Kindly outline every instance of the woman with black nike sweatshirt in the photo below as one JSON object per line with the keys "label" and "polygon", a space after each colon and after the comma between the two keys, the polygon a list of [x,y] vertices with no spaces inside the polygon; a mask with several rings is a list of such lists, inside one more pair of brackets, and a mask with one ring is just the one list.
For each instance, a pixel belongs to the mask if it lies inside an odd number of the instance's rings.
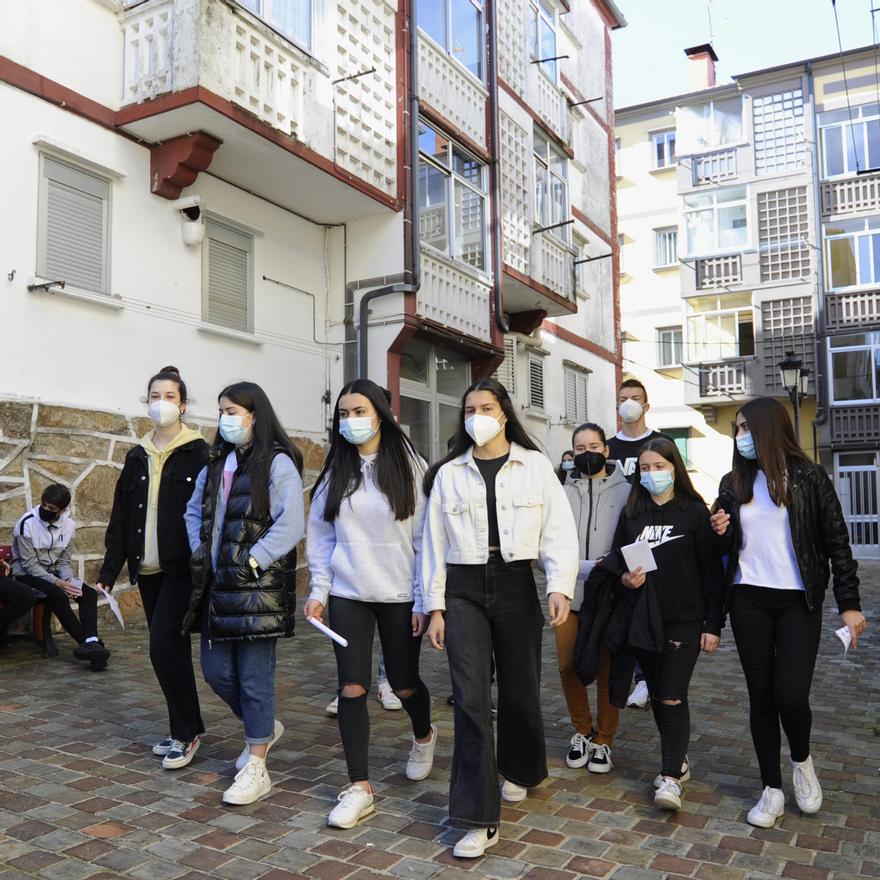
{"label": "woman with black nike sweatshirt", "polygon": [[656,725],[660,734],[662,759],[661,773],[655,781],[655,805],[675,811],[681,807],[682,782],[689,778],[686,756],[690,734],[688,688],[700,651],[714,652],[719,644],[723,617],[724,582],[720,555],[717,551],[705,502],[694,488],[674,441],[662,437],[647,441],[638,456],[638,478],[633,484],[613,542],[613,551],[640,540],[650,543],[657,569],[647,574],[641,567],[622,573],[621,582],[626,589],[640,590],[628,639],[646,676]]}

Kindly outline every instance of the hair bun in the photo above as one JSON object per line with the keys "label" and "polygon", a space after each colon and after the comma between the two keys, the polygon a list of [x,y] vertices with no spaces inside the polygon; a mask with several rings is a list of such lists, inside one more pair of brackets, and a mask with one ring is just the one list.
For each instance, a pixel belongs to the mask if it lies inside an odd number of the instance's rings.
{"label": "hair bun", "polygon": [[180,376],[180,372],[179,369],[172,365],[161,368],[160,373],[171,373]]}

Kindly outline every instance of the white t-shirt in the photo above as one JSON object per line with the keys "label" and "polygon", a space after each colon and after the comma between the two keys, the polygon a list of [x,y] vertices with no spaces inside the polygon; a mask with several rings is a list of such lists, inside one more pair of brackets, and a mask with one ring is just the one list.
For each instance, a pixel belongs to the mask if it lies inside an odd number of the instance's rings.
{"label": "white t-shirt", "polygon": [[752,501],[740,507],[740,518],[742,541],[734,583],[788,590],[804,590],[792,540],[787,507],[776,505],[770,495],[765,474],[760,469],[755,478]]}

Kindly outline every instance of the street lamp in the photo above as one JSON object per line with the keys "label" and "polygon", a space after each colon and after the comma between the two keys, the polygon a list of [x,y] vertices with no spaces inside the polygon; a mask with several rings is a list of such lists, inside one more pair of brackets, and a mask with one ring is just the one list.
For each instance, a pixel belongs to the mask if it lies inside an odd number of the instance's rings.
{"label": "street lamp", "polygon": [[810,373],[808,369],[803,367],[803,362],[795,356],[794,351],[787,351],[783,360],[778,364],[782,386],[788,394],[793,408],[794,431],[798,442],[800,437],[799,418],[800,403],[807,393]]}

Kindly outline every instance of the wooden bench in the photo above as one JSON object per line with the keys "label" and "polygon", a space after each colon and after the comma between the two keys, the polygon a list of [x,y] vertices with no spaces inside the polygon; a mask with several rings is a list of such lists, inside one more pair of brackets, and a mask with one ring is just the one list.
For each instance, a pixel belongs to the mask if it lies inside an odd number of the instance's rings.
{"label": "wooden bench", "polygon": [[[44,657],[58,657],[58,649],[54,641],[51,624],[52,612],[45,602],[45,596],[39,592],[39,597],[33,608],[11,624],[11,628],[6,633],[6,640],[22,640],[30,642],[39,647]],[[0,559],[11,563],[13,558],[11,545],[0,545]]]}

